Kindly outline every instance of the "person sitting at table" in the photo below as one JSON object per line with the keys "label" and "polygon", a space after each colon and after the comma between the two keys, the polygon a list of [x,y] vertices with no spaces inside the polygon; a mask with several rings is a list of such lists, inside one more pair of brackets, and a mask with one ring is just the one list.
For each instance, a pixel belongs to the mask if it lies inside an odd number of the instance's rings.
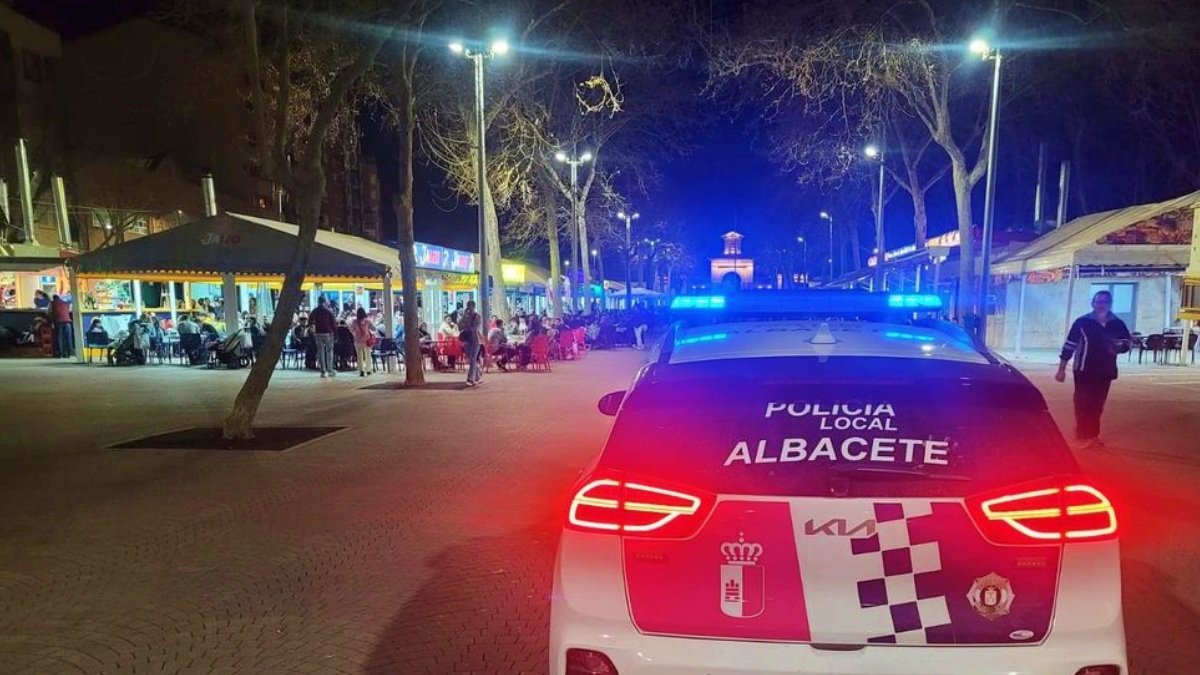
{"label": "person sitting at table", "polygon": [[111,345],[111,339],[100,318],[95,316],[91,321],[90,325],[86,332],[85,339],[85,346],[99,347]]}
{"label": "person sitting at table", "polygon": [[446,314],[439,328],[438,335],[438,340],[447,340],[453,338],[457,338],[459,333],[456,323],[452,314]]}
{"label": "person sitting at table", "polygon": [[356,357],[356,351],[354,345],[354,339],[345,318],[338,321],[335,331],[334,356],[335,364],[334,366],[336,370],[341,371],[351,370],[350,361]]}
{"label": "person sitting at table", "polygon": [[525,369],[531,361],[532,349],[531,345],[535,338],[546,333],[539,318],[535,316],[530,321],[529,328],[525,336],[523,343],[517,347],[518,359],[518,364],[520,369]]}
{"label": "person sitting at table", "polygon": [[494,327],[489,330],[487,338],[487,349],[489,354],[496,358],[496,365],[503,372],[507,372],[507,362],[516,355],[517,350],[508,343],[508,338],[504,329],[504,320],[498,317],[494,319]]}
{"label": "person sitting at table", "polygon": [[199,317],[200,323],[200,330],[202,351],[207,352],[211,345],[220,343],[220,335],[216,328],[209,320],[208,315],[202,315]]}
{"label": "person sitting at table", "polygon": [[197,323],[193,321],[191,315],[188,314],[184,314],[180,316],[176,325],[176,329],[180,336],[192,334],[198,334],[200,331],[200,327]]}
{"label": "person sitting at table", "polygon": [[159,355],[160,359],[165,354],[164,345],[165,332],[160,321],[157,316],[148,312],[143,314],[142,318],[142,322],[146,330],[146,336],[148,340],[150,352]]}

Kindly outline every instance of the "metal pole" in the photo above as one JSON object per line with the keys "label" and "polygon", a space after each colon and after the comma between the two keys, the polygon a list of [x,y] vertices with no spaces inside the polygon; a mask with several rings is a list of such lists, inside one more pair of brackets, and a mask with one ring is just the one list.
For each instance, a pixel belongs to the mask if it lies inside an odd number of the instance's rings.
{"label": "metal pole", "polygon": [[998,50],[994,52],[994,67],[989,120],[987,171],[984,214],[981,250],[981,272],[979,283],[977,301],[978,330],[980,339],[986,343],[988,310],[987,300],[990,288],[990,277],[992,242],[994,223],[994,211],[995,173],[997,152],[998,112],[1002,58],[1001,54]]}
{"label": "metal pole", "polygon": [[25,231],[25,244],[38,245],[32,200],[32,194],[28,156],[24,139],[19,139],[16,148],[16,156],[18,172],[18,188],[22,212],[23,224]]}
{"label": "metal pole", "polygon": [[[884,290],[884,264],[886,251],[883,214],[884,208],[885,171],[882,153],[879,157],[879,165],[878,188],[876,222],[876,235],[877,251],[873,290],[878,291]],[[831,247],[831,270],[833,252]]]}
{"label": "metal pole", "polygon": [[485,323],[490,319],[490,304],[488,294],[488,256],[486,236],[485,213],[486,169],[486,154],[484,104],[484,75],[483,64],[484,56],[480,53],[471,56],[474,65],[475,77],[477,152],[478,229],[479,271],[478,293],[479,297],[478,310]]}
{"label": "metal pole", "polygon": [[1064,341],[1069,333],[1072,322],[1072,310],[1074,289],[1076,276],[1076,265],[1072,262],[1069,269],[1069,275],[1067,293],[1066,309],[1064,327]]}
{"label": "metal pole", "polygon": [[1020,358],[1022,356],[1023,338],[1024,316],[1024,310],[1026,294],[1027,279],[1028,275],[1025,268],[1026,264],[1022,262],[1019,296],[1017,319],[1017,324],[1014,349],[1016,357]]}
{"label": "metal pole", "polygon": [[1060,166],[1059,191],[1059,201],[1056,216],[1055,229],[1062,228],[1066,221],[1070,180],[1070,161],[1063,161]]}
{"label": "metal pole", "polygon": [[218,209],[215,194],[215,188],[213,176],[210,174],[205,174],[202,178],[202,187],[204,200],[205,216],[212,217],[218,215]]}
{"label": "metal pole", "polygon": [[581,232],[579,227],[578,210],[577,177],[577,158],[573,155],[570,162],[571,203],[572,222],[571,226],[572,238],[572,267],[574,271],[572,275],[572,306],[577,311],[582,311],[580,288],[583,284],[576,279],[582,279],[581,268],[581,251],[583,244],[581,240]]}
{"label": "metal pole", "polygon": [[85,335],[83,325],[83,299],[79,290],[78,275],[75,268],[68,266],[67,270],[69,287],[71,294],[72,321],[74,333],[74,349],[77,363],[85,363]]}
{"label": "metal pole", "polygon": [[58,226],[59,239],[61,247],[69,247],[72,243],[66,202],[64,181],[61,176],[54,176],[52,180],[52,193],[54,202],[56,219]]}
{"label": "metal pole", "polygon": [[632,215],[627,213],[624,219],[626,224],[625,233],[625,256],[626,260],[625,273],[626,299],[625,308],[628,310],[632,308],[631,266],[632,259],[631,242],[631,227]]}
{"label": "metal pole", "polygon": [[831,214],[828,219],[828,224],[830,248],[829,261],[828,259],[829,269],[829,277],[831,281],[835,278],[834,267],[834,244],[833,240],[834,232],[834,222]]}
{"label": "metal pole", "polygon": [[1039,151],[1037,169],[1037,182],[1035,195],[1034,216],[1035,231],[1040,234],[1043,226],[1044,216],[1045,183],[1046,177],[1048,144],[1044,141],[1039,144]]}

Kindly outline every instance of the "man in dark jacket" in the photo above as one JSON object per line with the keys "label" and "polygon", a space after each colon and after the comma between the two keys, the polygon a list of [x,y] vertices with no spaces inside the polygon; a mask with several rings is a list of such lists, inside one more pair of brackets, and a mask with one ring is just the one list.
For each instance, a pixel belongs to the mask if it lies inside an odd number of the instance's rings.
{"label": "man in dark jacket", "polygon": [[54,351],[56,357],[65,358],[72,356],[74,351],[74,344],[71,305],[56,294],[52,298],[49,307],[54,327]]}
{"label": "man in dark jacket", "polygon": [[331,377],[335,375],[333,350],[336,327],[336,319],[333,313],[329,308],[328,300],[322,295],[319,299],[317,308],[312,311],[309,316],[309,321],[312,327],[317,350],[317,365],[321,373],[321,378]]}
{"label": "man in dark jacket", "polygon": [[1104,447],[1099,440],[1100,419],[1112,381],[1117,378],[1117,355],[1130,351],[1131,335],[1123,321],[1111,313],[1112,295],[1107,291],[1099,291],[1091,298],[1093,311],[1078,318],[1072,325],[1060,355],[1060,364],[1054,378],[1059,382],[1065,382],[1067,363],[1074,357],[1074,403],[1076,422],[1076,437],[1086,449]]}

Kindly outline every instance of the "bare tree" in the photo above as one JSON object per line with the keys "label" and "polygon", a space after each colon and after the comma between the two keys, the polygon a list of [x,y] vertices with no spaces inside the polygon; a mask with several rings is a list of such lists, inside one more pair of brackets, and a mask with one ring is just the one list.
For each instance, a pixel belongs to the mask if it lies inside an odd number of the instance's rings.
{"label": "bare tree", "polygon": [[[250,102],[253,111],[256,158],[262,175],[279,183],[292,195],[298,209],[299,231],[267,338],[223,425],[226,439],[248,439],[253,437],[253,420],[276,367],[293,316],[301,298],[301,289],[315,240],[326,181],[322,166],[326,140],[337,121],[347,115],[347,100],[353,86],[373,64],[380,49],[396,29],[394,23],[379,25],[345,20],[335,21],[333,16],[312,11],[300,12],[284,2],[265,5],[257,0],[244,0],[240,5]],[[322,56],[333,58],[334,67],[327,71],[311,66]],[[329,79],[298,76],[303,71],[315,75],[327,72]]]}

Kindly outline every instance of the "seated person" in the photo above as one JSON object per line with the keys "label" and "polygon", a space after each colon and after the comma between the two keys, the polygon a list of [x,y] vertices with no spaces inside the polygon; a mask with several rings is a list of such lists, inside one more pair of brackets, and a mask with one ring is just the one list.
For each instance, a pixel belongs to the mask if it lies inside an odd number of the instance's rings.
{"label": "seated person", "polygon": [[523,343],[517,347],[518,359],[519,368],[523,369],[527,367],[532,359],[532,343],[535,338],[546,333],[542,326],[541,321],[535,316],[531,321]]}
{"label": "seated person", "polygon": [[494,327],[489,330],[487,337],[487,349],[489,354],[495,357],[497,366],[502,372],[507,372],[507,362],[516,355],[517,350],[508,343],[508,339],[504,329],[504,320],[498,317],[494,321]]}
{"label": "seated person", "polygon": [[340,371],[353,369],[349,363],[357,357],[353,336],[349,328],[345,319],[340,319],[335,330],[334,353],[335,368]]}
{"label": "seated person", "polygon": [[180,335],[197,334],[200,332],[200,325],[193,321],[192,316],[188,314],[185,314],[180,316],[175,328]]}

